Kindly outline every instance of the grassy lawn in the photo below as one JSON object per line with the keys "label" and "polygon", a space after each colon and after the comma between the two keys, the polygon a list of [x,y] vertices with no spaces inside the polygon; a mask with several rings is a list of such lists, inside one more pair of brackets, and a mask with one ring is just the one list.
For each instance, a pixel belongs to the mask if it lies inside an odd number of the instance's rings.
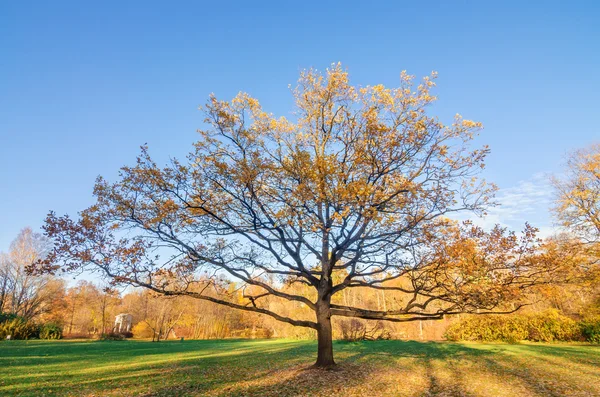
{"label": "grassy lawn", "polygon": [[600,346],[556,344],[494,344],[385,341],[357,343],[335,343],[335,350],[340,370],[323,372],[307,368],[315,358],[316,343],[309,341],[273,340],[227,340],[223,341],[173,341],[154,343],[143,341],[102,342],[96,341],[0,341],[0,396],[330,396],[463,396],[600,396]]}

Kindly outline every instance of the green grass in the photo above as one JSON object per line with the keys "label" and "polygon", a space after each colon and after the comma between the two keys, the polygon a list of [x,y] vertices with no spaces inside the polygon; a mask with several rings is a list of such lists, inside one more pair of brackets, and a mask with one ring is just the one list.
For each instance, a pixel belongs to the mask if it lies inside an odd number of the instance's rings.
{"label": "green grass", "polygon": [[600,396],[600,346],[573,344],[497,344],[384,341],[356,343],[336,342],[335,349],[339,371],[321,371],[308,368],[315,358],[316,344],[310,341],[272,340],[226,340],[222,341],[171,341],[156,343],[144,341],[0,341],[0,396],[329,396],[428,396],[433,395],[456,396]]}

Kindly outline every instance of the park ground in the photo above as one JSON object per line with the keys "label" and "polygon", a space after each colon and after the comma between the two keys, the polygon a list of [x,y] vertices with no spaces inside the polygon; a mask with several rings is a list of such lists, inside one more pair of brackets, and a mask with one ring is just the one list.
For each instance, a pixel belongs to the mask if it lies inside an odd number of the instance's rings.
{"label": "park ground", "polygon": [[309,368],[315,357],[316,345],[313,341],[267,340],[169,341],[157,343],[146,341],[36,341],[0,341],[0,396],[273,396],[600,396],[600,346],[577,344],[496,344],[433,342],[387,341],[352,343],[337,342],[334,347],[339,368],[333,371],[322,371]]}

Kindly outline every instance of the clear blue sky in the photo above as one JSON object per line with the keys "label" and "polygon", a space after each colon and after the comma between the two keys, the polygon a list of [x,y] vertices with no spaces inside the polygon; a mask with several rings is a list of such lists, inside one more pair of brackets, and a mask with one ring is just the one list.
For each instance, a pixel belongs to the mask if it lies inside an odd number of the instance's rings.
{"label": "clear blue sky", "polygon": [[120,166],[133,162],[141,144],[148,143],[153,154],[161,161],[171,155],[181,157],[189,150],[203,119],[197,108],[212,91],[226,99],[243,89],[260,99],[267,111],[289,116],[292,102],[287,86],[296,82],[299,70],[309,67],[323,68],[339,60],[348,68],[354,83],[395,85],[402,69],[419,76],[439,71],[437,112],[444,120],[457,112],[484,123],[485,129],[479,141],[492,147],[485,176],[503,188],[500,195],[508,207],[494,216],[516,224],[528,217],[543,226],[550,224],[546,210],[548,197],[542,173],[558,172],[566,151],[600,140],[600,2],[505,1],[391,1],[387,3],[306,1],[264,3],[260,7],[251,2],[135,2],[29,1],[1,1],[0,7],[0,251],[4,251],[22,227],[39,228],[49,209],[73,215],[92,203],[91,189],[97,174],[113,179]]}

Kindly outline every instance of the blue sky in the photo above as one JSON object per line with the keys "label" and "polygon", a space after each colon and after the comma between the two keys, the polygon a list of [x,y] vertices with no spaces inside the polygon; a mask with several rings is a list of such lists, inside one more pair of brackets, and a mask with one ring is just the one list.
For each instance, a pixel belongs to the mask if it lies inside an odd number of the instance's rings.
{"label": "blue sky", "polygon": [[91,192],[96,175],[114,178],[119,167],[134,162],[139,146],[148,142],[152,154],[161,162],[169,156],[183,157],[191,147],[203,117],[197,109],[212,91],[226,99],[243,89],[260,99],[265,109],[279,115],[289,115],[293,107],[287,84],[294,84],[301,69],[309,67],[324,69],[333,62],[343,62],[355,84],[397,84],[402,69],[421,77],[433,70],[439,71],[437,115],[448,121],[455,112],[484,123],[485,129],[477,142],[489,144],[492,150],[484,176],[501,187],[498,197],[504,205],[492,212],[487,222],[501,222],[518,229],[526,219],[546,229],[552,224],[547,209],[551,199],[545,175],[559,171],[566,152],[600,140],[599,112],[600,74],[600,3],[595,1],[554,2],[550,1],[504,2],[481,1],[377,2],[278,2],[255,4],[259,2],[84,2],[22,1],[0,2],[0,250],[4,252],[22,227],[39,228],[48,210],[74,215],[92,203]]}

